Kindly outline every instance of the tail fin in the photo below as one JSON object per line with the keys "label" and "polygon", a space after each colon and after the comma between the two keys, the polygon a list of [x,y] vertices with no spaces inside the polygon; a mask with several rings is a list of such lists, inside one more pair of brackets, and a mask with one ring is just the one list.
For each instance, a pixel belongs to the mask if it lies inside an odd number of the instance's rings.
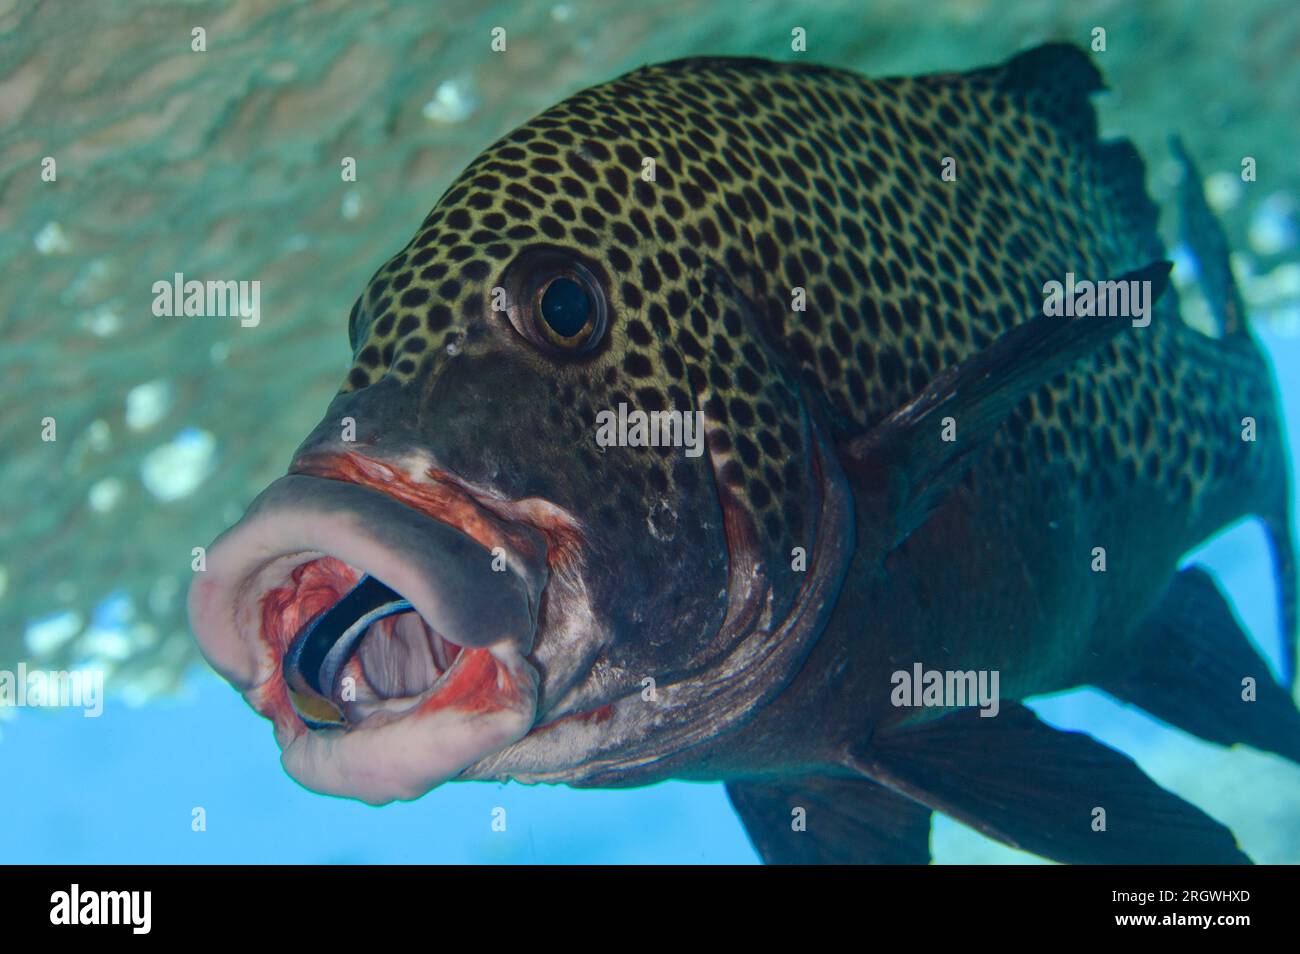
{"label": "tail fin", "polygon": [[1263,523],[1273,559],[1273,565],[1278,587],[1279,614],[1282,640],[1282,661],[1281,682],[1294,691],[1297,659],[1297,629],[1300,618],[1300,587],[1297,583],[1297,567],[1289,501],[1274,509],[1281,513],[1276,517],[1263,517]]}
{"label": "tail fin", "polygon": [[[1223,335],[1223,344],[1233,343],[1261,376],[1270,374],[1267,358],[1248,328],[1243,301],[1230,267],[1227,241],[1220,224],[1206,203],[1198,170],[1179,138],[1171,136],[1170,147],[1183,171],[1178,197],[1181,239],[1196,260],[1201,288]],[[1295,689],[1297,642],[1300,637],[1300,584],[1292,526],[1290,477],[1283,433],[1276,435],[1276,465],[1281,472],[1271,499],[1257,514],[1263,523],[1272,555],[1277,587],[1282,643],[1282,683],[1289,688]],[[1277,429],[1282,432],[1281,414],[1276,415]]]}
{"label": "tail fin", "polygon": [[1178,136],[1170,138],[1171,151],[1182,168],[1182,177],[1178,194],[1181,238],[1190,250],[1197,263],[1200,283],[1211,310],[1226,338],[1248,334],[1243,303],[1230,266],[1227,240],[1219,222],[1205,201],[1200,173]]}

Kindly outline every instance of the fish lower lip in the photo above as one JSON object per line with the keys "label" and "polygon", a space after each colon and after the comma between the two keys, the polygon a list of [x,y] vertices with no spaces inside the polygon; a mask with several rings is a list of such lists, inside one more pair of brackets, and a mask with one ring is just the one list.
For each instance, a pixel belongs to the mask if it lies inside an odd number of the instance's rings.
{"label": "fish lower lip", "polygon": [[[531,647],[546,569],[495,569],[492,552],[458,529],[376,490],[348,482],[298,474],[276,480],[251,506],[246,517],[208,549],[206,570],[196,575],[189,599],[191,621],[201,649],[213,667],[243,691],[251,705],[274,722],[286,769],[308,788],[378,802],[414,797],[528,732],[536,718],[538,676],[525,658]],[[383,707],[340,725],[326,709],[300,713],[293,693],[328,699],[343,667],[364,663],[366,629],[393,625],[407,617],[421,620],[440,636],[429,648],[443,654],[431,686],[412,695],[401,712]],[[350,578],[311,588],[301,584],[330,561],[349,570]],[[352,587],[363,574],[374,584]],[[335,614],[352,591],[361,593]]]}

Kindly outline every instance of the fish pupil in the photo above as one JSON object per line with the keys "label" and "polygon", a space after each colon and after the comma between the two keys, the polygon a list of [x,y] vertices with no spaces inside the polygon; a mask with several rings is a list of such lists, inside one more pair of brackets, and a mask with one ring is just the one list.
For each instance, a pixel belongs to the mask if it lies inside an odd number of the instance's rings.
{"label": "fish pupil", "polygon": [[586,290],[578,281],[565,277],[558,277],[550,282],[541,298],[541,309],[542,317],[555,334],[563,338],[572,338],[586,326],[590,309],[590,299]]}

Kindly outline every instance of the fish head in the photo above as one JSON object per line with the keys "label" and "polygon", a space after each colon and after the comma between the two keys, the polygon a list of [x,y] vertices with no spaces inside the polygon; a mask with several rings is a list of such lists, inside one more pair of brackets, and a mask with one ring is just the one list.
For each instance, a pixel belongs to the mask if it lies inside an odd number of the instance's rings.
{"label": "fish head", "polygon": [[190,591],[190,617],[206,659],[273,722],[287,772],[310,789],[377,802],[413,798],[452,777],[609,784],[665,776],[690,748],[743,722],[790,679],[825,619],[850,552],[851,522],[838,469],[797,383],[764,341],[762,312],[735,277],[739,254],[698,252],[709,209],[695,209],[687,183],[662,169],[654,183],[637,178],[640,152],[617,136],[582,138],[547,113],[481,156],[452,186],[407,246],[378,270],[353,308],[348,327],[355,363],[319,425],[299,447],[289,468],[212,547]]}

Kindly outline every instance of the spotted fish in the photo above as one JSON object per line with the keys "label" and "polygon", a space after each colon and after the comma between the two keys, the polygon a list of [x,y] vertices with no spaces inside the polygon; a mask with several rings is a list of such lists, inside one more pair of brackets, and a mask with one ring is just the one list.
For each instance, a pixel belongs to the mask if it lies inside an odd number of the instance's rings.
{"label": "spotted fish", "polygon": [[[1297,606],[1286,455],[1271,373],[1243,320],[1222,240],[1189,161],[1180,200],[1188,241],[1221,328],[1211,336],[1182,323],[1140,158],[1128,141],[1100,141],[1090,97],[1102,83],[1084,52],[1053,44],[973,72],[874,80],[833,68],[714,57],[653,65],[576,94],[507,135],[472,162],[354,304],[347,328],[355,362],[320,424],[239,523],[216,541],[190,592],[190,618],[205,656],[273,724],[286,770],[308,788],[376,803],[415,798],[448,779],[503,779],[614,787],[672,779],[721,780],[766,861],[926,862],[933,810],[1009,843],[1060,861],[1245,862],[1230,831],[1091,737],[1047,727],[1021,699],[1091,684],[1203,738],[1300,757],[1300,718],[1289,696]],[[1179,557],[1221,527],[1248,514],[1263,520],[1276,557],[1287,663],[1279,683],[1250,645],[1209,575]],[[1133,293],[1128,313],[1069,294],[1074,317],[1053,315],[1076,282]],[[679,447],[688,422],[702,424],[704,453]],[[598,440],[601,416],[634,424]],[[997,690],[975,706],[976,685]]]}

